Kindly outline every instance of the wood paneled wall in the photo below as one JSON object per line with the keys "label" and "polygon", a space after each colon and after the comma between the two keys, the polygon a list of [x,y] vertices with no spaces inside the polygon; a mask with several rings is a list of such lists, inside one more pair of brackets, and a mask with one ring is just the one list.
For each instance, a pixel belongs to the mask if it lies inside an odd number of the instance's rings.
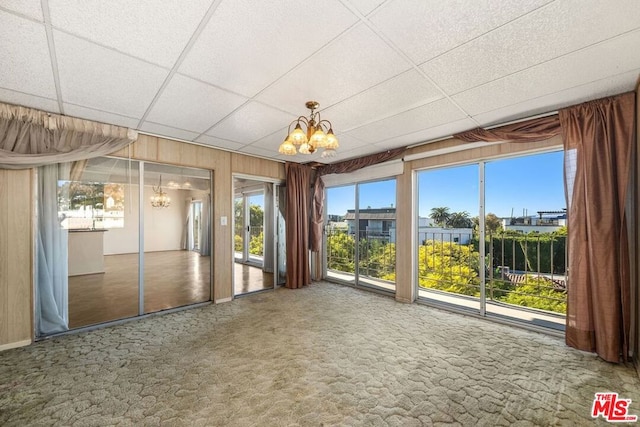
{"label": "wood paneled wall", "polygon": [[284,164],[278,163],[281,167],[274,167],[275,162],[261,158],[251,157],[236,153],[231,153],[232,168],[232,172],[261,177],[277,179],[283,181],[284,181],[286,177],[284,169]]}
{"label": "wood paneled wall", "polygon": [[[175,165],[197,167],[213,171],[214,190],[213,199],[213,234],[212,241],[216,243],[212,259],[213,265],[213,297],[216,302],[229,301],[233,296],[233,232],[231,228],[233,215],[232,173],[241,173],[284,180],[285,176],[283,163],[177,141],[144,135],[140,135],[135,143],[113,154],[115,156],[150,161]],[[222,217],[226,217],[226,225],[222,225]]]}
{"label": "wood paneled wall", "polygon": [[31,343],[33,331],[32,300],[32,249],[33,245],[32,230],[33,218],[32,199],[32,170],[0,170],[0,350],[11,348]]}
{"label": "wood paneled wall", "polygon": [[415,241],[412,217],[412,213],[414,209],[414,202],[413,197],[414,191],[412,182],[413,178],[412,171],[408,164],[404,164],[404,174],[397,176],[396,189],[397,187],[396,200],[397,205],[396,214],[396,300],[406,303],[412,303],[415,299],[415,286],[413,286],[413,280],[415,260],[413,255],[414,251]]}

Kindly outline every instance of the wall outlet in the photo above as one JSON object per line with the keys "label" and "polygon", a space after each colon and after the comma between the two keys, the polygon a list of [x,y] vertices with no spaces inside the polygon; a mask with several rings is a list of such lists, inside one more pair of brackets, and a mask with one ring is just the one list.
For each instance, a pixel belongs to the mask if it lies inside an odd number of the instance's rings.
{"label": "wall outlet", "polygon": [[222,216],[220,219],[221,226],[226,226],[227,224],[227,216]]}

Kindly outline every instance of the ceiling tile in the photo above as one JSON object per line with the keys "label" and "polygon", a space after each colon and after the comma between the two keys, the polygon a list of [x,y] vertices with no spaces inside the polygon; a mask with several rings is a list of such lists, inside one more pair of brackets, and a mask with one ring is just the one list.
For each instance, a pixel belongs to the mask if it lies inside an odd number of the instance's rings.
{"label": "ceiling tile", "polygon": [[271,150],[269,150],[264,148],[251,145],[249,145],[239,149],[240,152],[254,155],[262,157],[273,157],[275,153]]}
{"label": "ceiling tile", "polygon": [[592,82],[614,75],[640,68],[640,55],[629,55],[628,52],[636,52],[640,43],[640,31],[635,31],[607,42],[596,45],[522,71],[492,82],[461,93],[453,97],[469,114],[474,115],[523,102],[527,100],[547,95]]}
{"label": "ceiling tile", "polygon": [[245,146],[246,144],[239,143],[234,141],[231,141],[213,137],[208,135],[202,135],[194,141],[211,146],[225,149],[230,150],[237,150]]}
{"label": "ceiling tile", "polygon": [[385,3],[369,19],[417,64],[421,63],[485,33],[531,11],[551,1],[549,0],[527,0],[506,2],[502,0],[466,0],[452,1],[430,0],[406,0]]}
{"label": "ceiling tile", "polygon": [[288,127],[286,126],[268,135],[253,142],[251,146],[257,147],[273,151],[276,155],[280,145],[284,140],[285,136],[287,136],[287,131]]}
{"label": "ceiling tile", "polygon": [[323,1],[320,10],[311,9],[309,3],[293,0],[262,2],[258,8],[253,0],[234,0],[221,3],[211,20],[187,56],[179,71],[183,73],[247,96],[253,96],[269,84],[356,22],[356,17],[337,0]]}
{"label": "ceiling tile", "polygon": [[283,162],[288,162],[305,163],[302,161],[296,161],[291,158],[294,156],[279,155],[274,157],[270,157],[270,159]]}
{"label": "ceiling tile", "polygon": [[140,128],[141,131],[150,133],[155,135],[162,136],[170,137],[180,139],[188,141],[192,141],[198,137],[199,133],[190,132],[182,129],[178,129],[151,122],[145,121]]}
{"label": "ceiling tile", "polygon": [[43,20],[43,15],[42,11],[41,0],[2,0],[0,3],[0,8],[4,8],[24,15],[42,22]]}
{"label": "ceiling tile", "polygon": [[364,156],[382,151],[371,144],[367,146],[362,146],[351,150],[343,151],[339,150],[336,156],[331,158],[321,158],[321,156],[313,160],[323,163],[335,163],[339,161],[351,159]]}
{"label": "ceiling tile", "polygon": [[321,107],[328,107],[409,69],[409,64],[365,25],[359,25],[322,50],[260,94],[258,99],[268,104],[299,114],[305,114],[304,105],[307,100],[314,100],[320,102]]}
{"label": "ceiling tile", "polygon": [[330,107],[322,111],[322,117],[331,121],[335,130],[347,131],[365,124],[389,117],[442,98],[443,94],[425,78],[414,69],[410,70]]}
{"label": "ceiling tile", "polygon": [[55,30],[54,35],[63,101],[130,117],[142,117],[167,75],[167,70],[96,45]]}
{"label": "ceiling tile", "polygon": [[[251,101],[233,113],[207,132],[208,135],[220,138],[248,144],[274,132],[282,127],[289,124],[295,117],[291,115],[270,107]],[[283,139],[287,135],[282,135]]]}
{"label": "ceiling tile", "polygon": [[353,130],[347,133],[362,140],[373,143],[408,134],[441,125],[448,122],[455,121],[465,118],[465,114],[447,99],[443,99],[388,118],[375,122]]}
{"label": "ceiling tile", "polygon": [[54,113],[60,113],[57,100],[40,97],[6,89],[0,88],[0,98],[1,102],[32,108]]}
{"label": "ceiling tile", "polygon": [[375,144],[376,150],[388,149],[407,146],[424,143],[435,140],[449,137],[453,134],[471,129],[477,127],[473,120],[467,118],[460,120],[454,121],[437,126],[386,140]]}
{"label": "ceiling tile", "polygon": [[0,50],[0,87],[20,92],[52,99],[57,99],[47,40],[44,26],[0,10],[0,39],[2,48]]}
{"label": "ceiling tile", "polygon": [[530,117],[587,101],[614,95],[634,90],[636,80],[640,74],[640,68],[619,75],[607,78],[543,96],[474,116],[474,119],[484,127]]}
{"label": "ceiling tile", "polygon": [[136,129],[139,121],[139,119],[109,113],[93,109],[83,107],[67,103],[66,102],[63,106],[65,114],[69,116],[105,123]]}
{"label": "ceiling tile", "polygon": [[146,119],[154,122],[199,133],[203,133],[238,107],[248,100],[243,97],[195,80],[175,74],[151,110]]}
{"label": "ceiling tile", "polygon": [[153,0],[112,0],[108,1],[96,0],[58,0],[49,2],[52,25],[86,38],[95,42],[166,67],[172,67],[207,11],[211,4],[211,0],[189,0],[188,5],[178,0],[165,0],[161,2]]}
{"label": "ceiling tile", "polygon": [[368,15],[370,13],[386,1],[384,0],[348,0],[358,11],[364,15]]}
{"label": "ceiling tile", "polygon": [[345,151],[352,150],[356,148],[372,145],[369,142],[363,141],[353,136],[346,133],[337,133],[336,136],[339,143],[339,147],[338,151]]}
{"label": "ceiling tile", "polygon": [[[640,27],[640,8],[636,0],[618,1],[614,9],[607,2],[590,1],[587,8],[584,0],[574,0],[555,3],[535,11],[523,18],[510,23],[430,61],[421,67],[447,93],[454,94],[565,54]],[[469,66],[469,64],[482,64],[479,66]]]}
{"label": "ceiling tile", "polygon": [[[0,100],[73,116],[131,127],[142,125],[147,132],[232,150],[242,149],[275,159],[302,162],[321,159],[320,155],[285,157],[276,152],[291,120],[300,115],[308,117],[305,101],[318,100],[323,118],[331,120],[340,143],[337,160],[438,139],[475,126],[500,123],[633,89],[640,70],[640,11],[635,0],[618,0],[615,5],[599,0],[449,0],[328,0],[319,6],[293,0],[273,0],[259,5],[250,0],[139,1],[57,0],[0,0]],[[50,6],[54,38],[48,41],[40,5]],[[168,81],[169,69],[181,54],[185,60]],[[56,65],[51,62],[49,43],[55,48]],[[192,37],[197,37],[189,53],[183,50]],[[53,71],[57,68],[60,82],[54,82]]]}

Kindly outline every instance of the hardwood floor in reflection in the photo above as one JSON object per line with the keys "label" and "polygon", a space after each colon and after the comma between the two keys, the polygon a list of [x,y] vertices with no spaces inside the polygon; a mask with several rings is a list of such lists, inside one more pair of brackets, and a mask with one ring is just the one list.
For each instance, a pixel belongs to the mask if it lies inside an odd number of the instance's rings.
{"label": "hardwood floor in reflection", "polygon": [[[69,319],[70,329],[134,316],[138,316],[138,254],[124,254],[104,256],[105,273],[69,277]],[[144,312],[148,313],[211,300],[210,271],[210,257],[202,257],[197,252],[187,251],[145,252],[144,293]]]}
{"label": "hardwood floor in reflection", "polygon": [[252,292],[268,289],[273,289],[273,285],[274,281],[273,277],[273,273],[264,273],[261,268],[235,262],[234,265],[234,295],[240,295]]}

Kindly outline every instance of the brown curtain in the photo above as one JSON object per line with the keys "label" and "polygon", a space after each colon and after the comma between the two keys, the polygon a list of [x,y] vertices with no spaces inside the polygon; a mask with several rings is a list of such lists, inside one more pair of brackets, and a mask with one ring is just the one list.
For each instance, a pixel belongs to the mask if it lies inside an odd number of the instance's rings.
{"label": "brown curtain", "polygon": [[625,209],[630,172],[631,151],[634,137],[635,93],[627,93],[622,95],[589,102],[561,110],[559,114],[565,147],[565,157],[576,160],[565,172],[566,188],[573,191],[567,195],[569,243],[569,281],[567,310],[566,344],[582,350],[595,352],[605,360],[612,362],[626,361],[628,357],[630,322],[630,270]]}
{"label": "brown curtain", "polygon": [[554,115],[546,117],[533,119],[492,129],[487,129],[479,128],[456,134],[453,137],[466,142],[477,142],[481,141],[492,142],[506,141],[515,142],[525,142],[545,140],[560,134],[560,121],[558,115]]}
{"label": "brown curtain", "polygon": [[319,174],[317,174],[314,186],[313,201],[311,233],[311,250],[314,252],[320,252],[322,247],[322,241],[323,237],[322,234],[324,222],[324,192],[325,188],[324,183]]}
{"label": "brown curtain", "polygon": [[121,149],[137,139],[137,132],[127,128],[53,114],[29,108],[0,103],[0,168],[9,169],[25,169],[50,164],[77,161],[106,155]]}
{"label": "brown curtain", "polygon": [[365,167],[374,165],[396,158],[407,150],[403,147],[355,159],[324,165],[317,168],[316,173],[316,180],[314,186],[313,222],[311,230],[311,247],[312,251],[317,252],[321,250],[322,244],[322,229],[324,222],[324,184],[320,176],[333,173],[337,174],[354,172]]}
{"label": "brown curtain", "polygon": [[287,162],[285,166],[287,189],[286,219],[286,287],[294,289],[310,284],[309,247],[309,219],[310,185],[311,168],[300,164]]}
{"label": "brown curtain", "polygon": [[365,167],[370,166],[393,159],[401,154],[406,150],[403,146],[402,148],[398,148],[354,159],[325,165],[318,167],[317,172],[319,176],[334,173],[340,174],[341,173],[347,173],[355,171]]}

